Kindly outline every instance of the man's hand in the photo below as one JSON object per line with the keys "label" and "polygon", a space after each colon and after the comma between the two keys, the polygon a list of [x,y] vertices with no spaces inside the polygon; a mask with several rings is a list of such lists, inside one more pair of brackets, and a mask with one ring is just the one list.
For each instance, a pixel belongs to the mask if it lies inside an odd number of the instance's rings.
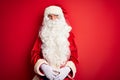
{"label": "man's hand", "polygon": [[69,67],[64,67],[59,70],[60,74],[57,75],[54,79],[55,80],[64,80],[68,75],[71,70]]}
{"label": "man's hand", "polygon": [[53,80],[54,79],[56,74],[55,73],[52,68],[52,67],[46,64],[42,64],[40,68],[41,68],[41,69],[44,73],[47,78],[51,80]]}

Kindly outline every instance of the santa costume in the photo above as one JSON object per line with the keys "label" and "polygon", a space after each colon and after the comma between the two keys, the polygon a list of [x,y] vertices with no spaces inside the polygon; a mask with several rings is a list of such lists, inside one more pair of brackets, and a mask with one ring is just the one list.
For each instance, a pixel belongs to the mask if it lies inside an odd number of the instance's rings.
{"label": "santa costume", "polygon": [[[67,24],[65,19],[64,16],[63,12],[61,8],[57,6],[50,6],[46,8],[44,14],[43,22],[37,39],[32,50],[31,59],[32,63],[34,66],[34,71],[36,75],[34,76],[33,80],[61,80],[61,74],[65,75],[66,72],[64,71],[61,72],[62,69],[66,70],[67,69],[69,70],[67,76],[63,79],[66,80],[73,80],[75,76],[77,69],[76,70],[76,66],[78,63],[78,59],[77,61],[78,56],[77,53],[77,49],[74,40],[74,36],[72,32],[71,31],[72,28]],[[46,70],[44,66],[40,66],[43,64],[47,64],[46,65],[51,67],[52,70],[56,71],[56,77],[54,79],[48,78],[46,76],[47,72],[45,75],[44,71],[45,70]],[[58,19],[57,19],[53,21],[48,18],[49,13],[50,14],[54,14],[58,16]],[[69,69],[67,68],[68,66],[69,68]],[[43,68],[44,70],[42,70]]]}

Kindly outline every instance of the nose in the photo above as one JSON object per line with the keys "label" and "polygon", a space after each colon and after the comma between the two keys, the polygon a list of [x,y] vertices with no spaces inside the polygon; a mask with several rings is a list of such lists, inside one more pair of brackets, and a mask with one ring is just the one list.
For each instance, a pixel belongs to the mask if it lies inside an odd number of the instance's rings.
{"label": "nose", "polygon": [[51,18],[51,20],[53,20],[57,19],[55,15],[52,15]]}
{"label": "nose", "polygon": [[49,14],[48,17],[49,19],[54,20],[58,18],[58,15],[53,14]]}

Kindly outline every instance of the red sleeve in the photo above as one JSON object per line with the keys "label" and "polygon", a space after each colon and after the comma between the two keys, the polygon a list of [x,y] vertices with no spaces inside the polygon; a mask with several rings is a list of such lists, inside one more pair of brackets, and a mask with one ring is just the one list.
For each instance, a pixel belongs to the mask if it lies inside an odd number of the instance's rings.
{"label": "red sleeve", "polygon": [[74,39],[74,35],[71,31],[70,34],[70,35],[68,39],[70,43],[70,50],[71,52],[70,61],[72,61],[76,64],[74,65],[78,64],[78,54],[76,45]]}
{"label": "red sleeve", "polygon": [[31,52],[31,61],[34,66],[35,64],[36,63],[38,59],[42,58],[41,49],[42,48],[40,48],[42,43],[39,37],[38,37],[35,42],[33,48]]}

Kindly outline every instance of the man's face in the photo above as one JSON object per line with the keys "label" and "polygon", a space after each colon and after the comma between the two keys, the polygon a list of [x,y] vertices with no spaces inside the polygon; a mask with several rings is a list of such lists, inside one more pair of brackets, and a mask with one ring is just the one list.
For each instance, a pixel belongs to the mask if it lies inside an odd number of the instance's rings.
{"label": "man's face", "polygon": [[59,14],[47,14],[44,18],[44,23],[42,23],[48,27],[53,28],[57,28],[65,25],[64,24],[64,23],[62,19]]}
{"label": "man's face", "polygon": [[48,14],[48,18],[51,20],[55,20],[58,19],[58,15],[54,14]]}

